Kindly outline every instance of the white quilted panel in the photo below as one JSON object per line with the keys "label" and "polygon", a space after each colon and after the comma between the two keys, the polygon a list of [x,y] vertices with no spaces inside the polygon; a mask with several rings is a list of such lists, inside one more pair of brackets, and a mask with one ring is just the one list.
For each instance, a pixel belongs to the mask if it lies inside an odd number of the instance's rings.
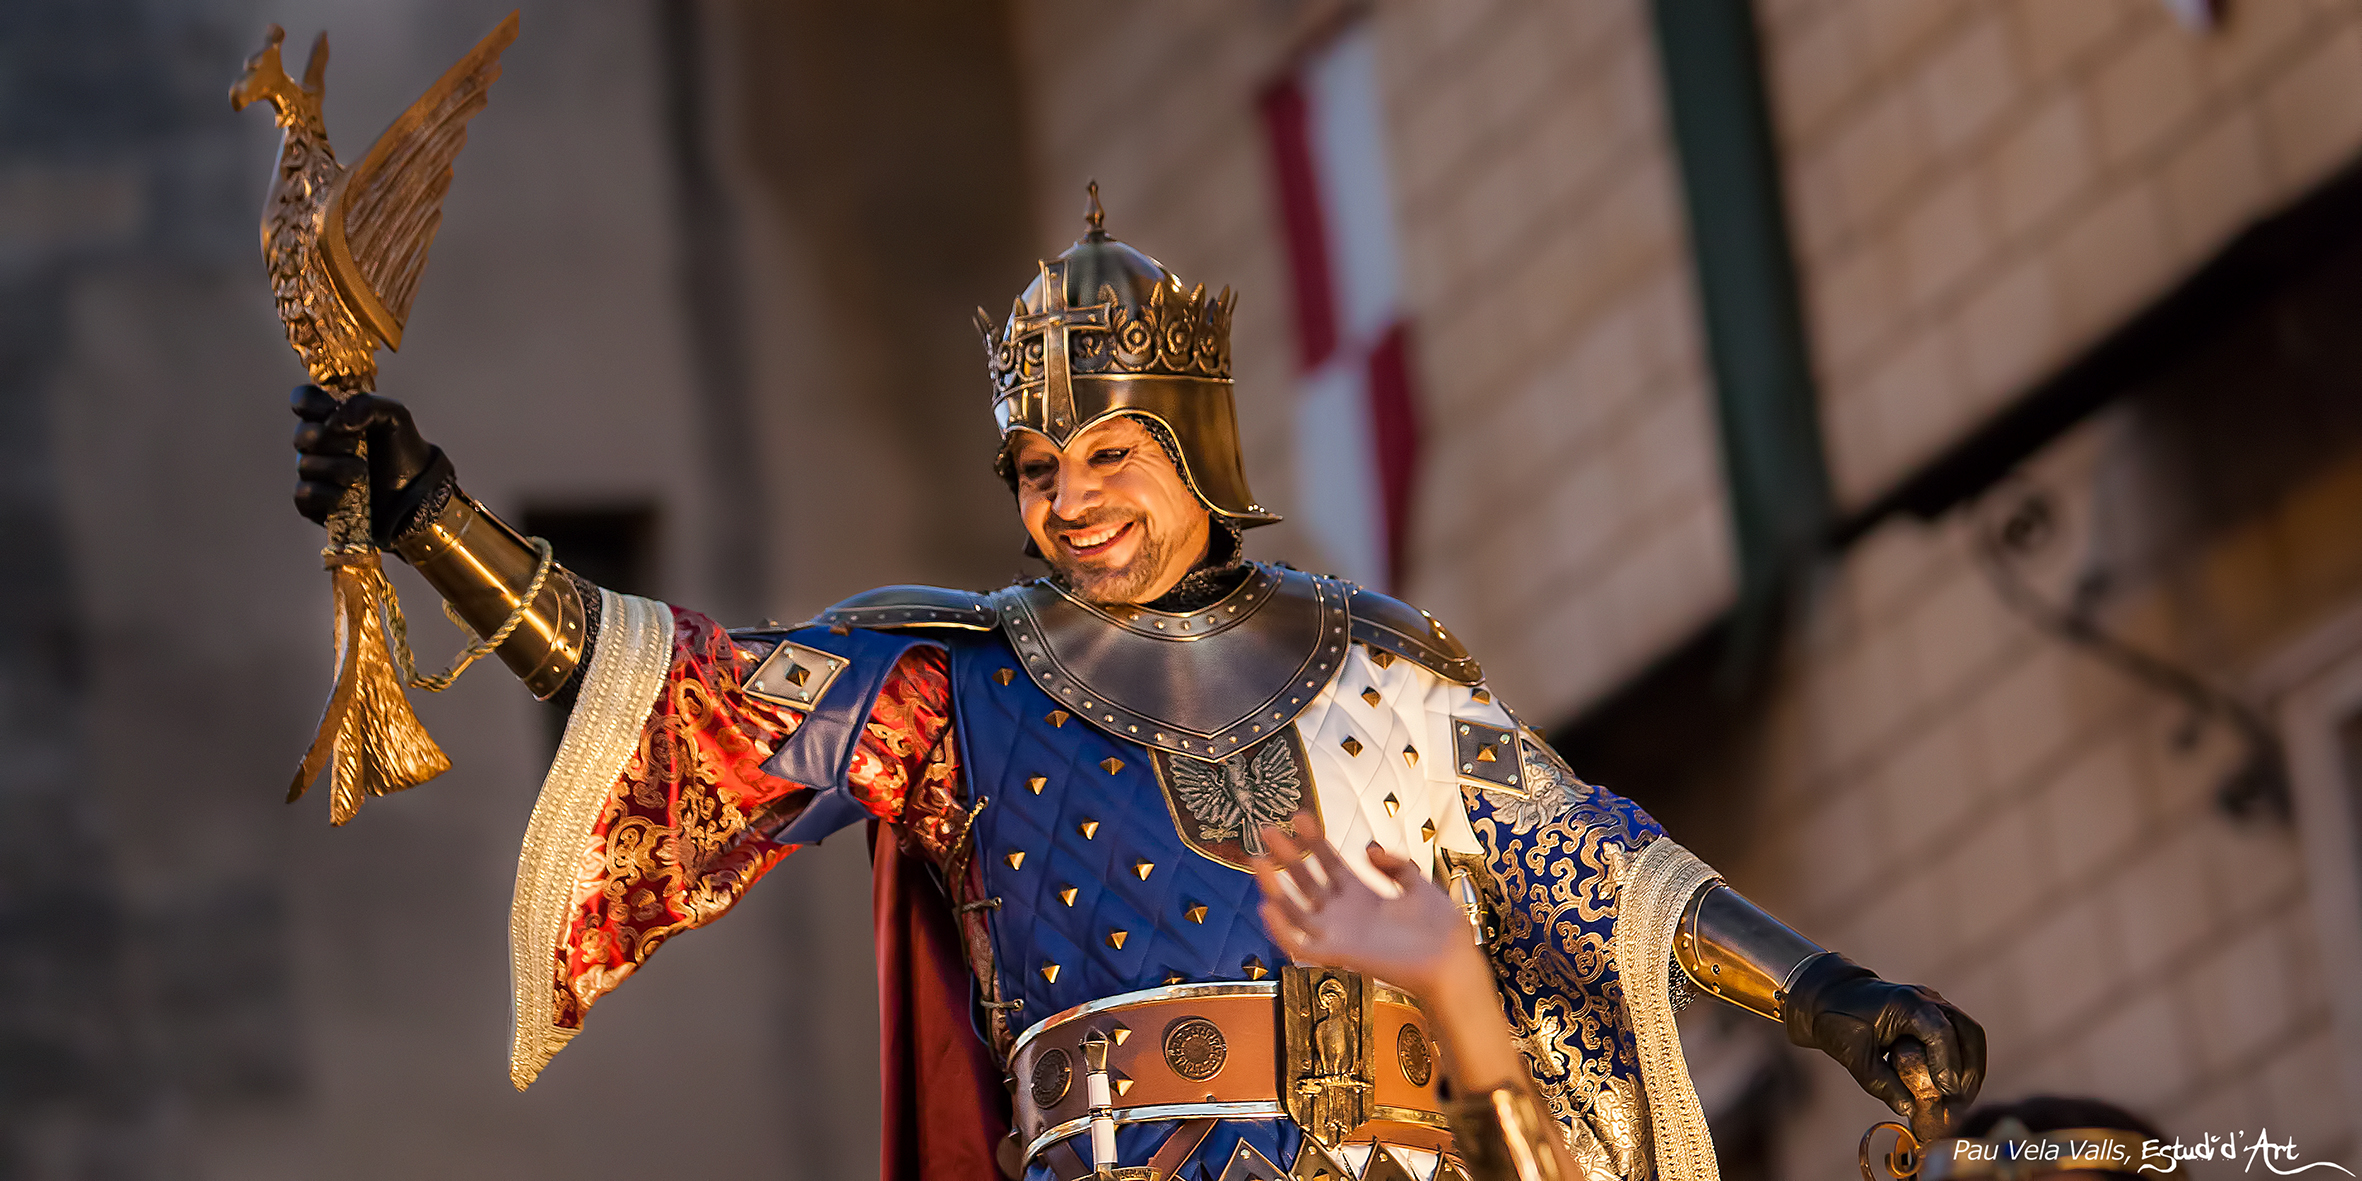
{"label": "white quilted panel", "polygon": [[[1295,721],[1306,749],[1327,832],[1348,863],[1376,888],[1391,895],[1394,888],[1370,867],[1365,849],[1370,842],[1429,866],[1439,848],[1472,853],[1481,851],[1468,824],[1453,761],[1452,723],[1458,718],[1511,728],[1518,723],[1496,702],[1475,700],[1472,689],[1447,682],[1408,660],[1394,658],[1382,669],[1365,645],[1353,643],[1340,670]],[[1432,840],[1421,830],[1432,821]],[[1372,689],[1378,697],[1374,704],[1364,694]]]}

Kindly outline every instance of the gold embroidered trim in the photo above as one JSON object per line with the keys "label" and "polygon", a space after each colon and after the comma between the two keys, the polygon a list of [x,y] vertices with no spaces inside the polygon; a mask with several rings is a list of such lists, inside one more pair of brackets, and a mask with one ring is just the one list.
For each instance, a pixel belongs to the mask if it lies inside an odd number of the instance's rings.
{"label": "gold embroidered trim", "polygon": [[1708,866],[1669,838],[1658,838],[1633,857],[1622,878],[1612,947],[1634,1031],[1649,1113],[1658,1181],[1719,1181],[1718,1167],[1708,1127],[1684,1060],[1671,1001],[1668,969],[1674,939],[1683,911],[1700,886],[1719,876]]}
{"label": "gold embroidered trim", "polygon": [[672,663],[673,617],[665,603],[602,590],[601,622],[595,649],[561,743],[538,798],[521,851],[512,906],[510,931],[514,1020],[510,1070],[513,1086],[523,1091],[577,1031],[555,1025],[557,967],[582,852],[608,794],[639,745],[640,736]]}

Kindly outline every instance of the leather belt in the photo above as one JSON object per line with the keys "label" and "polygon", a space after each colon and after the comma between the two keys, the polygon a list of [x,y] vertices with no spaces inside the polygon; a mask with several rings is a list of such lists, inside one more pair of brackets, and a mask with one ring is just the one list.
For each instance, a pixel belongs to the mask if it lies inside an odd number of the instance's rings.
{"label": "leather belt", "polygon": [[1111,996],[1046,1017],[1020,1035],[1011,1057],[1016,1123],[1027,1160],[1089,1126],[1082,1042],[1093,1033],[1106,1036],[1114,1123],[1207,1119],[1292,1119],[1329,1144],[1370,1139],[1434,1151],[1449,1150],[1451,1139],[1439,1091],[1440,1067],[1422,1015],[1407,993],[1355,974],[1319,968],[1287,967],[1276,980],[1179,984]]}

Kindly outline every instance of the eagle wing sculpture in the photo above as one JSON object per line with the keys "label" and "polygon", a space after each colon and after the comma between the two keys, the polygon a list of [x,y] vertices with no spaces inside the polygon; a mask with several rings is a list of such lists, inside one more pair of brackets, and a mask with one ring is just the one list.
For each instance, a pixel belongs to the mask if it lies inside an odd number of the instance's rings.
{"label": "eagle wing sculpture", "polygon": [[[513,12],[397,119],[349,172],[336,162],[321,115],[328,44],[324,32],[314,44],[300,85],[287,75],[279,58],[284,32],[275,24],[229,94],[233,109],[268,101],[285,136],[262,222],[262,246],[277,308],[291,344],[314,382],[340,399],[374,388],[376,348],[398,349],[469,119],[484,108],[503,51],[516,37],[518,16]],[[449,760],[420,725],[402,692],[407,667],[399,677],[385,634],[389,621],[400,629],[398,607],[371,542],[367,488],[355,487],[329,516],[326,559],[335,592],[336,676],[319,729],[290,786],[289,801],[300,798],[324,768],[332,766],[331,821],[340,826],[355,814],[364,798],[412,787],[449,769]]]}

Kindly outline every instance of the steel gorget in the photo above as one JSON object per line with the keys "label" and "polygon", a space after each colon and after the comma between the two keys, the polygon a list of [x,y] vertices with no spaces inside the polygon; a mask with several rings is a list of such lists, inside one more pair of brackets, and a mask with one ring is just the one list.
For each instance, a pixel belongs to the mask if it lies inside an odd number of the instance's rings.
{"label": "steel gorget", "polygon": [[1229,594],[1194,613],[1167,613],[1136,605],[1111,607],[1087,603],[1044,581],[1014,586],[993,595],[1001,626],[1030,678],[1051,697],[1105,731],[1169,753],[1214,761],[1251,746],[1291,723],[1340,667],[1349,640],[1346,584],[1292,569],[1257,563],[1251,576]]}

